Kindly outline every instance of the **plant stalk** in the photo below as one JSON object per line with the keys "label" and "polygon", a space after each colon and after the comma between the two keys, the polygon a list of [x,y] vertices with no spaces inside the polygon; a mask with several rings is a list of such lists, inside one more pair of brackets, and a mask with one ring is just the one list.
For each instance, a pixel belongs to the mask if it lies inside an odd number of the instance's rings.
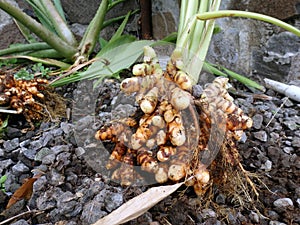
{"label": "plant stalk", "polygon": [[219,10],[221,11],[212,12],[208,12],[196,15],[197,19],[202,20],[207,20],[220,18],[227,17],[239,17],[250,18],[259,20],[273,24],[283,28],[295,34],[295,35],[300,36],[300,30],[278,19],[265,15],[257,13],[243,11],[235,10]]}
{"label": "plant stalk", "polygon": [[49,49],[51,48],[47,43],[41,42],[43,43],[34,43],[18,45],[11,47],[6,49],[0,50],[0,56],[6,55],[19,53],[28,51],[32,51],[41,50]]}
{"label": "plant stalk", "polygon": [[80,44],[79,49],[81,49],[81,55],[86,57],[87,58],[92,52],[98,39],[99,34],[104,21],[105,16],[107,11],[108,4],[108,0],[102,0],[96,14],[90,23]]}
{"label": "plant stalk", "polygon": [[60,38],[61,38],[69,44],[75,47],[76,45],[77,47],[77,42],[73,34],[69,28],[68,27],[64,20],[60,15],[56,9],[54,5],[51,0],[44,0],[40,2],[42,3],[48,18],[50,19],[53,26],[54,26],[55,30]]}
{"label": "plant stalk", "polygon": [[4,0],[0,0],[0,8],[16,19],[25,26],[53,48],[59,52],[66,58],[70,60],[74,60],[74,57],[77,52],[77,49],[67,43],[45,28],[39,23],[23,12],[18,8],[12,5],[6,1]]}

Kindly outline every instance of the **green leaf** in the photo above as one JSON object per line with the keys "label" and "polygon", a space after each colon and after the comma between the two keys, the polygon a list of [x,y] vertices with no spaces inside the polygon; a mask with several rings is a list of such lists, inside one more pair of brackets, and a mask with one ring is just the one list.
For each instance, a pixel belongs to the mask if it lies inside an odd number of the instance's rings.
{"label": "green leaf", "polygon": [[112,76],[122,70],[128,68],[135,63],[138,58],[140,57],[143,52],[143,47],[148,45],[152,45],[156,42],[145,40],[137,41],[128,44],[124,44],[116,48],[111,49],[106,52],[85,71],[77,74],[74,74],[69,77],[64,78],[57,81],[52,84],[54,86],[59,86],[67,84],[73,82],[85,79],[98,79],[104,76]]}
{"label": "green leaf", "polygon": [[109,41],[100,51],[97,55],[97,57],[101,57],[104,53],[108,51],[118,47],[124,44],[126,44],[134,42],[137,39],[134,36],[130,35],[123,35],[118,38],[112,41]]}
{"label": "green leaf", "polygon": [[7,175],[4,175],[0,177],[0,185],[4,184],[7,179]]}
{"label": "green leaf", "polygon": [[100,46],[102,49],[107,45],[108,41],[101,37],[100,36],[99,41]]}
{"label": "green leaf", "polygon": [[70,66],[70,64],[64,63],[64,62],[49,58],[45,59],[30,56],[26,56],[20,55],[18,56],[12,56],[4,57],[0,57],[0,60],[11,59],[13,58],[18,59],[18,58],[31,60],[31,61],[39,63],[44,63],[42,64],[50,65],[54,66],[59,67],[62,69],[68,69]]}
{"label": "green leaf", "polygon": [[101,58],[108,60],[109,64],[105,64],[99,60],[93,63],[85,72],[81,73],[81,77],[82,76],[89,79],[100,77],[102,75],[104,75],[116,73],[123,69],[129,68],[140,56],[143,52],[143,47],[147,45],[151,45],[156,42],[143,40],[127,44],[124,44],[116,48],[110,50],[101,55]]}
{"label": "green leaf", "polygon": [[60,0],[53,0],[53,2],[58,12],[63,19],[66,24],[67,22],[65,16],[65,14]]}
{"label": "green leaf", "polygon": [[120,37],[123,32],[128,21],[129,17],[131,14],[131,12],[128,12],[125,18],[122,23],[112,37],[109,42],[113,42],[115,40]]}

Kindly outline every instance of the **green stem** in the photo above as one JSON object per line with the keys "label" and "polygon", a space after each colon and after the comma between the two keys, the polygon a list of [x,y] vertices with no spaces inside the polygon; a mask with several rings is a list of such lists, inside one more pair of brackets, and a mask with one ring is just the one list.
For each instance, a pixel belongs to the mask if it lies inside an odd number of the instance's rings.
{"label": "green stem", "polygon": [[[126,15],[121,15],[123,16],[114,17],[110,19],[105,20],[102,25],[101,29],[103,29],[108,26],[112,24],[125,19]],[[135,14],[139,12],[141,10],[137,9],[130,13],[130,16]]]}
{"label": "green stem", "polygon": [[[191,42],[189,50],[190,50],[190,53],[195,54],[199,46],[201,39],[205,24],[205,21],[197,21],[196,24],[194,32],[191,38]],[[208,1],[201,1],[200,4],[198,12],[198,14],[200,14],[207,11],[209,6],[208,3]]]}
{"label": "green stem", "polygon": [[107,11],[111,10],[112,8],[121,3],[127,1],[125,0],[117,0],[115,1],[114,1],[108,5]]}
{"label": "green stem", "polygon": [[4,0],[0,0],[0,8],[16,19],[25,26],[29,29],[44,41],[59,52],[65,57],[69,59],[73,59],[73,58],[77,52],[77,49],[67,43],[45,28],[39,23],[23,12],[18,8],[16,7]]}
{"label": "green stem", "polygon": [[243,11],[235,10],[219,10],[221,11],[213,12],[208,12],[196,15],[198,20],[207,20],[220,18],[227,17],[242,17],[255,19],[270,23],[276,25],[285,29],[293,33],[298,36],[300,36],[300,30],[278,19],[265,15],[257,13]]}
{"label": "green stem", "polygon": [[46,43],[32,43],[30,44],[22,44],[11,47],[6,49],[0,50],[0,56],[6,55],[19,53],[27,51],[31,51],[42,50],[52,48]]}
{"label": "green stem", "polygon": [[61,54],[55,50],[53,49],[46,49],[42,50],[39,50],[27,53],[26,55],[39,58],[46,58],[57,59],[61,59],[63,58]]}
{"label": "green stem", "polygon": [[42,3],[48,18],[50,19],[53,26],[54,26],[55,30],[60,38],[61,38],[69,44],[73,46],[77,46],[77,42],[73,34],[64,21],[64,20],[60,15],[56,9],[54,5],[51,0],[44,0],[40,2]]}
{"label": "green stem", "polygon": [[104,21],[105,16],[107,11],[108,4],[108,0],[102,0],[96,14],[90,23],[80,44],[79,48],[81,51],[81,55],[85,56],[87,58],[92,52],[98,39],[99,34]]}
{"label": "green stem", "polygon": [[178,34],[179,37],[181,33],[182,34],[184,28],[186,23],[186,10],[188,2],[187,0],[181,0],[180,13],[179,23],[178,28],[178,32],[179,36]]}

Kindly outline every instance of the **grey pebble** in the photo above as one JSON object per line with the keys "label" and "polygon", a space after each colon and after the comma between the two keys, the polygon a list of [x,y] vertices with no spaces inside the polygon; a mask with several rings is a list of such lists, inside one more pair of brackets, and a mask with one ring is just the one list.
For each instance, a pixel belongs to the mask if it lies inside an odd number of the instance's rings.
{"label": "grey pebble", "polygon": [[42,141],[42,146],[44,147],[46,146],[54,140],[54,138],[52,134],[48,132],[47,132],[43,134]]}
{"label": "grey pebble", "polygon": [[259,223],[260,222],[259,215],[256,213],[252,211],[251,211],[249,215],[250,220],[255,223]]}
{"label": "grey pebble", "polygon": [[295,122],[297,121],[290,120],[286,120],[282,123],[291,130],[296,130],[298,127],[297,123]]}
{"label": "grey pebble", "polygon": [[17,164],[12,167],[12,173],[15,175],[19,175],[23,173],[25,173],[29,171],[29,168],[23,163],[19,161]]}
{"label": "grey pebble", "polygon": [[6,152],[10,152],[15,149],[19,147],[19,138],[13,138],[15,139],[5,141],[3,144],[4,149]]}
{"label": "grey pebble", "polygon": [[53,129],[51,130],[51,134],[55,137],[62,136],[63,132],[64,131],[60,128],[56,128],[58,129]]}
{"label": "grey pebble", "polygon": [[0,157],[3,157],[5,153],[3,149],[1,147],[0,149]]}
{"label": "grey pebble", "polygon": [[42,161],[42,164],[47,165],[53,164],[55,160],[56,157],[55,154],[49,154],[45,156],[44,156],[41,161]]}
{"label": "grey pebble", "polygon": [[74,130],[74,125],[70,124],[71,123],[61,122],[60,126],[64,133],[67,135],[73,132]]}
{"label": "grey pebble", "polygon": [[281,208],[286,209],[292,207],[293,207],[293,201],[289,198],[282,198],[275,200],[273,203],[274,206],[278,208]]}
{"label": "grey pebble", "polygon": [[46,157],[48,155],[54,153],[48,148],[45,147],[41,149],[36,153],[35,157],[35,161],[42,161],[44,157]]}
{"label": "grey pebble", "polygon": [[37,151],[33,149],[23,149],[22,147],[22,152],[24,156],[28,159],[33,160],[35,159],[35,156]]}
{"label": "grey pebble", "polygon": [[261,165],[260,169],[261,169],[267,172],[270,171],[271,171],[272,167],[272,161],[268,160],[263,164]]}
{"label": "grey pebble", "polygon": [[81,219],[83,224],[90,224],[94,223],[101,218],[107,215],[107,212],[103,211],[103,203],[99,202],[93,200],[93,201],[90,202],[84,205],[82,213],[80,219]]}
{"label": "grey pebble", "polygon": [[267,212],[267,216],[272,220],[276,220],[279,219],[279,214],[276,212],[272,210],[270,210]]}
{"label": "grey pebble", "polygon": [[256,114],[252,117],[253,123],[253,127],[256,129],[260,129],[262,125],[263,120],[263,116],[260,114]]}
{"label": "grey pebble", "polygon": [[123,202],[123,195],[122,193],[118,193],[108,192],[104,199],[105,209],[109,212],[113,211],[115,209],[120,206]]}
{"label": "grey pebble", "polygon": [[277,221],[270,221],[269,225],[286,225],[288,224],[284,223]]}
{"label": "grey pebble", "polygon": [[38,140],[34,141],[33,140],[30,144],[30,148],[34,150],[38,150],[43,147],[43,145],[41,139]]}
{"label": "grey pebble", "polygon": [[81,156],[85,154],[85,149],[81,147],[77,147],[76,149],[75,147],[75,153],[77,157]]}
{"label": "grey pebble", "polygon": [[211,209],[203,209],[201,212],[202,217],[206,219],[207,218],[216,218],[217,216],[216,212]]}
{"label": "grey pebble", "polygon": [[29,225],[29,224],[26,220],[22,219],[20,220],[16,221],[18,222],[11,223],[11,225]]}
{"label": "grey pebble", "polygon": [[285,153],[290,154],[292,153],[294,149],[291,147],[284,147],[283,150]]}
{"label": "grey pebble", "polygon": [[259,132],[254,132],[253,134],[255,138],[261,141],[266,142],[267,140],[267,135],[266,131],[257,131]]}
{"label": "grey pebble", "polygon": [[5,160],[1,161],[0,166],[0,173],[2,173],[4,169],[7,169],[12,165],[15,163],[10,159]]}
{"label": "grey pebble", "polygon": [[51,176],[49,183],[53,185],[54,186],[58,186],[64,183],[65,179],[65,176],[61,174],[54,169],[53,168],[50,172],[50,178]]}
{"label": "grey pebble", "polygon": [[300,137],[295,137],[292,142],[291,145],[294,147],[298,147],[299,149],[300,145]]}

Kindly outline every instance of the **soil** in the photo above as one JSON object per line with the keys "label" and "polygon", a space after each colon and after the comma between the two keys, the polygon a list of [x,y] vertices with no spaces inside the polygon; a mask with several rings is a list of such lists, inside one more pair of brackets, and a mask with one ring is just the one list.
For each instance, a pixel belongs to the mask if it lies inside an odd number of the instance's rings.
{"label": "soil", "polygon": [[[0,142],[0,176],[7,175],[3,190],[0,194],[0,224],[68,224],[92,224],[135,196],[158,184],[123,187],[110,179],[110,175],[104,168],[109,151],[114,146],[110,143],[101,143],[94,138],[95,132],[103,125],[121,115],[131,114],[137,110],[133,99],[120,93],[118,80],[106,80],[93,92],[93,82],[83,82],[55,90],[67,100],[71,116],[55,122],[44,122],[37,124],[35,130],[22,133],[22,129],[26,126],[26,121],[20,116],[11,117],[5,134]],[[183,187],[153,207],[147,213],[125,224],[167,224],[266,224],[275,225],[300,224],[300,119],[300,104],[292,101],[270,90],[265,93],[269,97],[254,94],[232,80],[233,87],[238,91],[231,94],[235,99],[235,103],[253,118],[254,126],[246,132],[247,139],[238,144],[241,162],[247,172],[243,173],[235,166],[231,171],[234,176],[228,174],[228,179],[212,186],[204,196],[196,196],[192,188]],[[21,186],[25,179],[40,173],[44,173],[35,181],[30,199],[21,199],[7,210],[5,208],[11,195]],[[259,194],[257,197],[245,175],[252,180]],[[243,180],[236,184],[238,176]]]}

